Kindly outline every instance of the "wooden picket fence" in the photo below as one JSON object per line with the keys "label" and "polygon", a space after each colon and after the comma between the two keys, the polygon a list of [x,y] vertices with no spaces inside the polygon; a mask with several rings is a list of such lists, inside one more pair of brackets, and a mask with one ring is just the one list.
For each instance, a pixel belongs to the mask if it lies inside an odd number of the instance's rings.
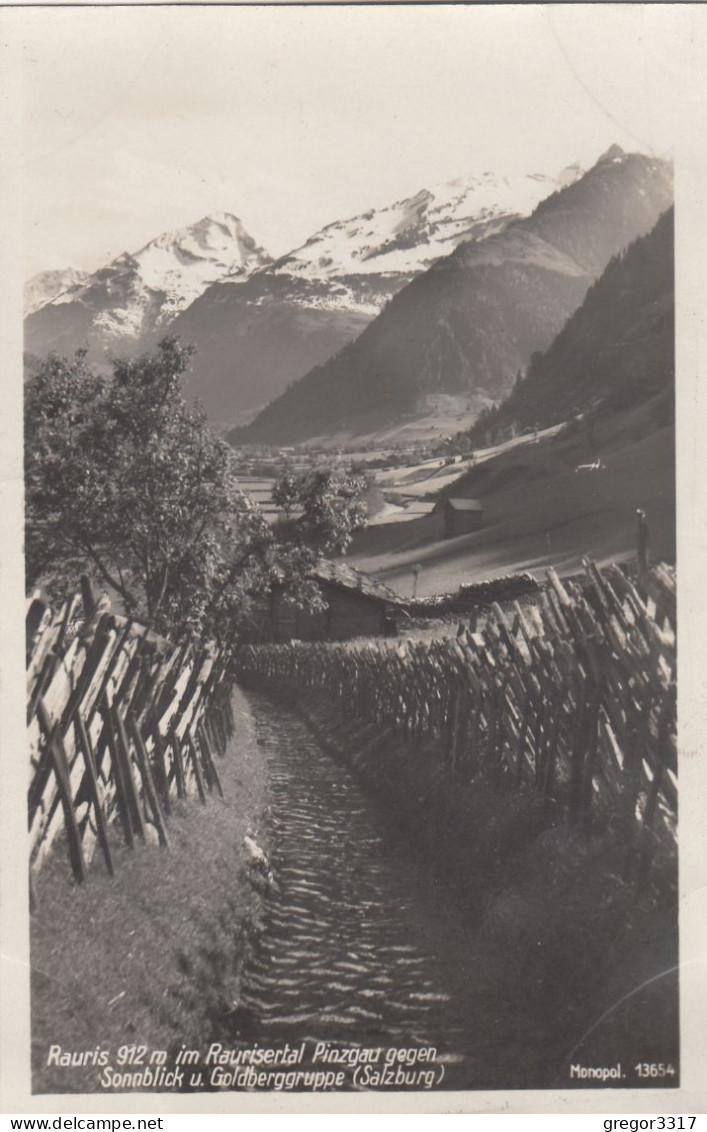
{"label": "wooden picket fence", "polygon": [[140,625],[110,610],[107,598],[96,603],[88,583],[54,613],[38,594],[30,599],[27,612],[27,723],[30,753],[29,816],[31,879],[42,866],[59,834],[63,832],[74,877],[82,882],[97,845],[107,870],[113,876],[115,838],[132,848],[137,840],[169,845],[168,822],[175,800],[196,796],[204,803],[208,791],[222,793],[215,755],[223,756],[233,727],[226,673],[228,658],[211,644],[197,652],[188,646],[176,647]]}
{"label": "wooden picket fence", "polygon": [[590,836],[609,831],[622,847],[620,869],[640,893],[674,890],[677,798],[676,702],[676,590],[674,572],[664,565],[639,570],[639,583],[617,566],[603,571],[585,559],[585,576],[563,584],[553,570],[536,604],[502,610],[497,603],[484,612],[483,630],[461,625],[457,640],[376,642],[366,646],[302,643],[246,647],[237,655],[238,676],[247,683],[316,696],[397,743],[423,749],[445,764],[448,774],[468,783],[481,778],[499,790],[530,791],[540,797],[551,821],[564,821]]}

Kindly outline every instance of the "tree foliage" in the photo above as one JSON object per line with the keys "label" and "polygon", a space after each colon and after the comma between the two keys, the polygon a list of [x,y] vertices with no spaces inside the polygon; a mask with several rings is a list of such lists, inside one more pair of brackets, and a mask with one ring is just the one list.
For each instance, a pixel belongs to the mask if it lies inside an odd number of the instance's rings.
{"label": "tree foliage", "polygon": [[291,520],[287,531],[297,544],[309,546],[323,554],[342,553],[349,547],[354,532],[365,524],[367,509],[361,497],[367,488],[365,479],[336,468],[323,468],[300,474],[285,473],[277,482],[273,491],[273,502],[284,510]]}
{"label": "tree foliage", "polygon": [[315,592],[305,578],[318,552],[346,544],[356,507],[353,497],[347,498],[344,516],[337,518],[334,503],[313,492],[310,514],[290,544],[276,539],[257,507],[239,490],[232,447],[210,433],[203,413],[183,400],[179,384],[192,352],[167,338],[152,355],[113,361],[111,375],[95,374],[82,351],[70,358],[50,357],[27,384],[25,401],[26,551],[28,582],[64,593],[86,570],[121,597],[126,612],[173,638],[228,637],[262,604],[275,581],[301,602],[315,601]]}

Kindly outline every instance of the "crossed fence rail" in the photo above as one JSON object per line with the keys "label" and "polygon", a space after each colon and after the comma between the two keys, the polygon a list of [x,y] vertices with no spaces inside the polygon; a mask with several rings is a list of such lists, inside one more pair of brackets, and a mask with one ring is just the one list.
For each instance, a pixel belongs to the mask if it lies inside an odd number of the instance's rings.
{"label": "crossed fence rail", "polygon": [[323,702],[335,702],[347,716],[390,736],[390,741],[426,750],[455,779],[472,782],[480,777],[499,790],[530,791],[540,798],[554,821],[563,820],[589,836],[608,830],[622,847],[622,872],[640,894],[674,892],[677,803],[676,691],[676,589],[674,572],[665,565],[640,570],[637,584],[618,566],[601,571],[585,558],[585,576],[563,584],[553,570],[548,571],[549,584],[534,605],[503,611],[497,603],[489,607],[482,630],[461,626],[456,640],[372,644],[368,646],[304,643],[244,647],[235,658],[240,679],[295,694],[320,694]]}
{"label": "crossed fence rail", "polygon": [[203,803],[208,792],[222,792],[215,756],[223,755],[234,726],[226,677],[228,656],[211,644],[196,652],[189,646],[177,647],[133,621],[111,611],[107,602],[95,602],[88,584],[54,612],[38,594],[30,600],[27,612],[27,726],[30,752],[29,819],[31,878],[41,867],[62,830],[74,876],[82,882],[97,845],[109,873],[113,876],[115,836],[132,848],[137,840],[169,844],[168,823],[175,800],[197,795]]}

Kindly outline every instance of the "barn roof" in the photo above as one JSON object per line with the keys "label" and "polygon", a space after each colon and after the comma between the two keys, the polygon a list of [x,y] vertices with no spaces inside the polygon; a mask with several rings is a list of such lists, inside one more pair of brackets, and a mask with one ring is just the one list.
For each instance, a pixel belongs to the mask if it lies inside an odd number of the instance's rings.
{"label": "barn roof", "polygon": [[401,598],[379,580],[370,575],[351,566],[325,559],[321,559],[310,573],[310,577],[318,581],[338,586],[343,589],[360,593],[368,597],[383,601],[387,603],[398,603]]}
{"label": "barn roof", "polygon": [[445,502],[450,505],[455,511],[474,512],[484,512],[483,504],[478,499],[454,498],[447,498]]}

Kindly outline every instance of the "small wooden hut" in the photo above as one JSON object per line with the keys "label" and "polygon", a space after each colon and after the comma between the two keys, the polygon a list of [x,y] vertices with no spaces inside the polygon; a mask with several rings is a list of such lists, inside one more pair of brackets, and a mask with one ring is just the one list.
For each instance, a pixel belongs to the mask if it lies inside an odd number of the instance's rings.
{"label": "small wooden hut", "polygon": [[442,517],[445,538],[452,538],[464,534],[479,530],[483,527],[484,517],[484,507],[478,499],[454,498],[447,497],[438,501],[432,513]]}
{"label": "small wooden hut", "polygon": [[277,588],[273,592],[270,605],[270,633],[272,641],[280,643],[292,640],[343,640],[361,636],[384,636],[394,634],[397,629],[397,615],[400,598],[381,582],[362,571],[345,564],[322,560],[309,575],[317,584],[327,607],[322,611],[312,611],[300,609],[290,601],[282,590]]}

